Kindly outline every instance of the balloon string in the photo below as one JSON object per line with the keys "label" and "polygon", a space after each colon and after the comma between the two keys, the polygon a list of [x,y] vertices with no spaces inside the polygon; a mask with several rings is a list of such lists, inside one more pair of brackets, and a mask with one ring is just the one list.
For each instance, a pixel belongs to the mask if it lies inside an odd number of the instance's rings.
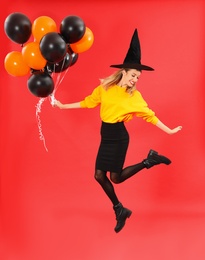
{"label": "balloon string", "polygon": [[[66,75],[69,69],[69,67],[65,70],[64,74],[62,71],[59,73],[58,74],[58,75],[55,82],[54,90],[50,96],[50,103],[53,105],[54,104],[56,99],[55,98],[55,94],[58,88]],[[55,73],[55,64],[54,66],[54,75]],[[64,64],[63,62],[62,67],[63,69]],[[53,78],[54,80],[54,77],[52,74]],[[62,72],[63,74],[63,75],[62,77]],[[65,63],[65,60],[64,61]],[[72,60],[71,61],[72,63]]]}
{"label": "balloon string", "polygon": [[57,88],[59,85],[60,85],[67,73],[69,68],[67,68],[62,77],[59,81]]}
{"label": "balloon string", "polygon": [[[41,113],[41,109],[43,102],[47,99],[45,98],[40,98],[40,99],[36,106],[36,116],[39,132],[39,136],[40,140],[42,140],[44,144],[44,146],[47,152],[48,152],[48,150],[46,144],[45,139],[43,134],[41,121],[39,113]],[[64,74],[62,78],[61,79],[61,74],[62,72],[58,74],[55,85],[54,90],[52,94],[50,94],[50,99],[52,106],[55,102],[55,93],[57,90],[57,89],[61,83],[68,71],[68,69],[67,69]]]}
{"label": "balloon string", "polygon": [[[55,93],[57,89],[61,83],[68,71],[69,67],[68,67],[64,73],[63,72],[62,70],[60,73],[58,73],[57,79],[55,85],[55,91],[54,91]],[[64,57],[63,63],[61,67],[62,68],[63,68],[65,63],[65,59]],[[69,62],[72,62],[72,55],[71,57],[71,61]],[[55,71],[55,64],[54,66],[54,73]],[[63,77],[62,75],[63,73]]]}
{"label": "balloon string", "polygon": [[36,118],[38,126],[39,133],[39,137],[42,142],[43,140],[44,146],[45,148],[48,153],[48,149],[47,149],[45,140],[42,130],[42,126],[40,117],[39,113],[41,113],[41,107],[43,103],[46,99],[47,98],[40,98],[40,99],[36,106]]}

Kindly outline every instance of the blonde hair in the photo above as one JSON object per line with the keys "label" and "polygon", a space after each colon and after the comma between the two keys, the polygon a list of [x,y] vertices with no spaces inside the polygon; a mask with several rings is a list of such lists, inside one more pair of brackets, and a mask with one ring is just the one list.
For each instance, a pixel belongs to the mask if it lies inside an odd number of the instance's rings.
{"label": "blonde hair", "polygon": [[[121,69],[120,69],[114,73],[109,76],[105,78],[100,80],[102,85],[104,88],[106,90],[111,87],[118,84],[122,78],[122,72],[123,70],[127,72],[128,71],[131,69],[127,69],[123,68]],[[126,86],[128,87],[126,87],[126,92],[130,94],[131,96],[132,94],[136,88],[135,86],[131,87]]]}

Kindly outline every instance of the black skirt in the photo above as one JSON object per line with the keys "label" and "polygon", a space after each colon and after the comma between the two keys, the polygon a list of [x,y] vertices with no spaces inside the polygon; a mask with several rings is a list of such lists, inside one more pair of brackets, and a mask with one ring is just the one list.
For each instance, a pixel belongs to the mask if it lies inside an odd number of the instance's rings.
{"label": "black skirt", "polygon": [[122,170],[124,163],[127,150],[129,142],[129,135],[125,127],[123,122],[113,123],[108,123],[102,122],[101,131],[101,141],[96,160],[96,169],[106,171],[120,173]]}

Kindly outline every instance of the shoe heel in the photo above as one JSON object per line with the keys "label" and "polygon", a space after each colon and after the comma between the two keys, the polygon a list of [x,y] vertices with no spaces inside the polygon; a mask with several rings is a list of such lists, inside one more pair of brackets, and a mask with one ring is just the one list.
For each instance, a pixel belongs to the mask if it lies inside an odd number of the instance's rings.
{"label": "shoe heel", "polygon": [[149,153],[149,155],[158,155],[158,152],[154,150],[151,149]]}
{"label": "shoe heel", "polygon": [[130,210],[128,210],[127,214],[127,218],[128,218],[132,215],[132,211]]}

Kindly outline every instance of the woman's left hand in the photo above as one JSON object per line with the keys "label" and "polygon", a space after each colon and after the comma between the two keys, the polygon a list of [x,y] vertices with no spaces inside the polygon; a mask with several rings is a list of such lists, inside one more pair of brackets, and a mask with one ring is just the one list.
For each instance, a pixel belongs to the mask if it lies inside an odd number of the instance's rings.
{"label": "woman's left hand", "polygon": [[176,128],[171,129],[159,120],[158,121],[156,125],[158,127],[163,131],[166,132],[166,133],[172,135],[170,134],[174,134],[176,133],[182,129],[182,126],[174,127]]}
{"label": "woman's left hand", "polygon": [[181,130],[182,130],[182,126],[179,126],[173,129],[171,129],[169,134],[174,134]]}

